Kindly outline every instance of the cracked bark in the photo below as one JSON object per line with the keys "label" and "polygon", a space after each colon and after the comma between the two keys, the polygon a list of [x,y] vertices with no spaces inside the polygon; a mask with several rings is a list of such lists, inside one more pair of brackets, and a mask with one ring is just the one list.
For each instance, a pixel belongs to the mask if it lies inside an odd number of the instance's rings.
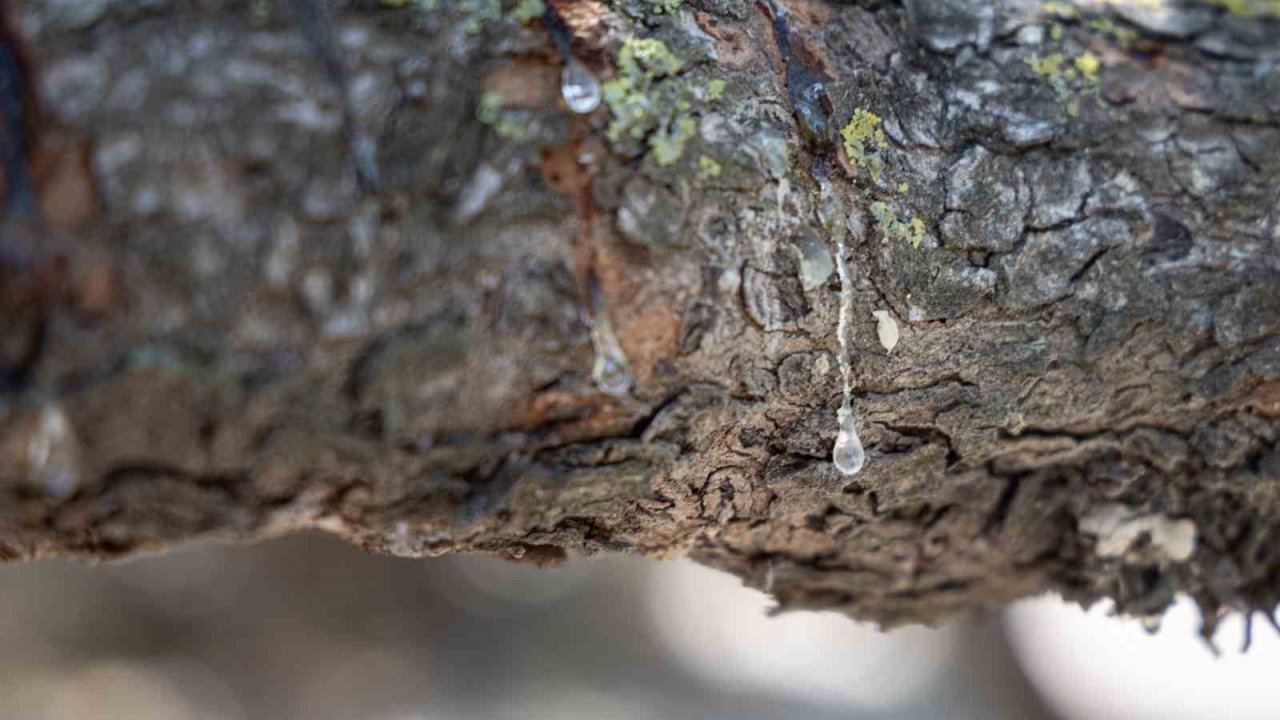
{"label": "cracked bark", "polygon": [[[646,2],[559,1],[575,55],[607,77],[626,37],[658,37],[685,65],[670,87],[703,99],[683,112],[697,130],[672,165],[659,165],[645,139],[608,139],[609,110],[572,118],[556,100],[560,58],[540,23],[478,17],[480,3],[436,10],[355,1],[298,21],[312,3],[32,2],[17,8],[41,112],[24,139],[42,210],[36,219],[6,212],[0,256],[4,386],[0,425],[0,557],[108,559],[206,538],[249,540],[311,527],[338,534],[372,551],[411,555],[482,551],[547,563],[570,549],[695,557],[771,592],[784,608],[832,608],[885,623],[925,622],[1049,589],[1082,601],[1111,596],[1123,612],[1151,616],[1185,591],[1205,609],[1207,633],[1224,612],[1272,611],[1280,597],[1280,107],[1280,23],[1199,4],[1160,13],[1115,5],[1049,14],[1037,3],[699,0],[662,15]],[[861,475],[844,478],[830,464],[840,392],[835,339],[838,279],[802,287],[794,241],[807,233],[827,237],[811,169],[825,162],[843,206],[854,295],[855,410],[869,460]],[[1101,555],[1081,520],[1118,502],[1133,514],[1194,522],[1195,553],[1177,560],[1148,533],[1117,557]],[[625,398],[595,391],[582,287],[596,274],[636,380]],[[885,148],[867,146],[881,170],[855,166],[837,134],[859,108],[884,118]],[[875,203],[925,226],[918,249],[872,219]],[[889,310],[902,330],[892,354],[878,346],[872,310]],[[718,101],[697,93],[716,78],[727,83]]]}

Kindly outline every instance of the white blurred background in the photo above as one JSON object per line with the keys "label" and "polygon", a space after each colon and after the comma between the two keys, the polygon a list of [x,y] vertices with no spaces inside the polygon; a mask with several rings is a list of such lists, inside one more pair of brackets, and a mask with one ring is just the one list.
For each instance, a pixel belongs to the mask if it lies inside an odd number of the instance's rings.
{"label": "white blurred background", "polygon": [[767,616],[768,599],[729,576],[685,562],[664,562],[617,556],[576,559],[563,568],[542,570],[483,557],[407,560],[370,556],[327,537],[302,536],[251,547],[208,547],[97,568],[53,561],[0,568],[0,720],[42,718],[393,720],[776,718],[1163,720],[1274,718],[1280,714],[1280,642],[1265,622],[1258,622],[1249,656],[1238,655],[1242,624],[1232,620],[1218,638],[1224,655],[1217,660],[1197,638],[1198,615],[1186,602],[1170,611],[1159,634],[1151,637],[1133,621],[1111,618],[1100,605],[1087,612],[1047,597],[1022,603],[1000,616],[962,618],[937,629],[913,628],[886,633],[825,612]]}

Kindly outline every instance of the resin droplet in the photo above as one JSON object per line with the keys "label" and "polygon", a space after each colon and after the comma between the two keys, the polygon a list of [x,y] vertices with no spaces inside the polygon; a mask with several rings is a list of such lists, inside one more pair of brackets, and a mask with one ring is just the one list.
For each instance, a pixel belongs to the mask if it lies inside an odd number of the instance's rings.
{"label": "resin droplet", "polygon": [[595,359],[592,372],[594,382],[601,391],[607,394],[619,396],[628,392],[632,383],[632,374],[627,360],[613,331],[604,294],[594,271],[589,271],[587,285],[590,314],[591,339],[595,350]]}
{"label": "resin droplet", "polygon": [[588,114],[597,109],[601,103],[602,95],[600,83],[593,73],[582,63],[575,58],[569,58],[562,71],[562,82],[561,87],[562,95],[566,104],[571,111],[578,114]]}
{"label": "resin droplet", "polygon": [[801,284],[804,290],[811,291],[823,285],[835,269],[830,253],[824,243],[811,231],[805,230],[802,234],[793,240],[792,246],[796,252],[799,262],[799,273]]}
{"label": "resin droplet", "polygon": [[52,497],[66,497],[76,490],[79,480],[79,442],[66,414],[58,404],[49,404],[42,409],[32,436],[28,442],[27,453],[31,484]]}
{"label": "resin droplet", "polygon": [[608,323],[597,322],[591,333],[596,352],[593,368],[593,379],[598,388],[604,393],[617,396],[627,393],[631,387],[632,379],[630,367]]}
{"label": "resin droplet", "polygon": [[865,451],[854,426],[854,420],[852,411],[849,405],[845,404],[837,411],[838,432],[833,451],[833,463],[842,474],[851,476],[858,473],[862,468],[865,462]]}

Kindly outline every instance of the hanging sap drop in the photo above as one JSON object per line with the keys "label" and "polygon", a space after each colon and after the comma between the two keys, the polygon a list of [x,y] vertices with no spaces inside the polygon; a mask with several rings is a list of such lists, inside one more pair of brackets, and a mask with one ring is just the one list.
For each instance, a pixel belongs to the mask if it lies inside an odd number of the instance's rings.
{"label": "hanging sap drop", "polygon": [[831,255],[826,246],[812,231],[807,229],[791,242],[799,261],[799,274],[803,290],[811,291],[823,285],[834,271],[834,265]]}
{"label": "hanging sap drop", "polygon": [[848,404],[843,404],[837,413],[838,431],[833,451],[833,461],[838,471],[845,475],[851,476],[858,473],[862,468],[865,462],[865,451],[854,426],[853,414],[851,408]]}
{"label": "hanging sap drop", "polygon": [[631,373],[625,358],[620,354],[608,354],[598,353],[593,368],[593,378],[598,388],[604,393],[617,396],[625,394],[631,387]]}
{"label": "hanging sap drop", "polygon": [[51,497],[66,497],[76,490],[79,480],[80,445],[66,413],[58,403],[45,405],[41,412],[27,448],[27,459],[29,467],[31,484]]}
{"label": "hanging sap drop", "polygon": [[572,112],[579,114],[589,114],[599,107],[602,97],[601,87],[597,78],[585,65],[575,58],[570,57],[563,68],[561,90],[565,103]]}
{"label": "hanging sap drop", "polygon": [[631,370],[612,327],[604,294],[594,271],[588,271],[587,294],[590,310],[590,335],[596,353],[592,373],[595,384],[604,393],[617,396],[623,395],[630,390],[632,382]]}
{"label": "hanging sap drop", "polygon": [[592,337],[596,352],[593,368],[593,379],[597,387],[606,394],[618,396],[628,392],[632,383],[632,377],[629,365],[608,323],[600,323],[592,331]]}

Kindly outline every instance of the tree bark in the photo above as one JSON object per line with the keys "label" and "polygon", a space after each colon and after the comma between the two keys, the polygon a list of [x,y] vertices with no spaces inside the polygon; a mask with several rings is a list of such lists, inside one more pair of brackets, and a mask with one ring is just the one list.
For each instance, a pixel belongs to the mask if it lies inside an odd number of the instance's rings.
{"label": "tree bark", "polygon": [[[11,9],[23,96],[21,144],[39,204],[34,214],[9,197],[0,243],[4,389],[0,431],[0,557],[108,559],[207,538],[250,540],[309,527],[336,533],[371,551],[413,556],[482,551],[546,563],[571,550],[693,556],[772,593],[783,608],[830,608],[888,624],[929,621],[1050,589],[1084,602],[1110,596],[1124,613],[1156,615],[1181,591],[1205,610],[1207,634],[1226,611],[1272,611],[1280,592],[1280,9],[1268,1],[1177,6],[916,0],[906,2],[561,0],[539,17],[528,3],[351,3],[109,0],[75,3],[35,0]],[[843,386],[837,316],[847,288],[853,414],[868,457],[860,474],[844,476],[831,463]],[[593,382],[593,333],[607,317],[634,378],[627,393],[603,394]],[[601,109],[575,116],[558,89],[565,50],[606,82]],[[898,328],[896,347],[877,331],[886,318]]]}

